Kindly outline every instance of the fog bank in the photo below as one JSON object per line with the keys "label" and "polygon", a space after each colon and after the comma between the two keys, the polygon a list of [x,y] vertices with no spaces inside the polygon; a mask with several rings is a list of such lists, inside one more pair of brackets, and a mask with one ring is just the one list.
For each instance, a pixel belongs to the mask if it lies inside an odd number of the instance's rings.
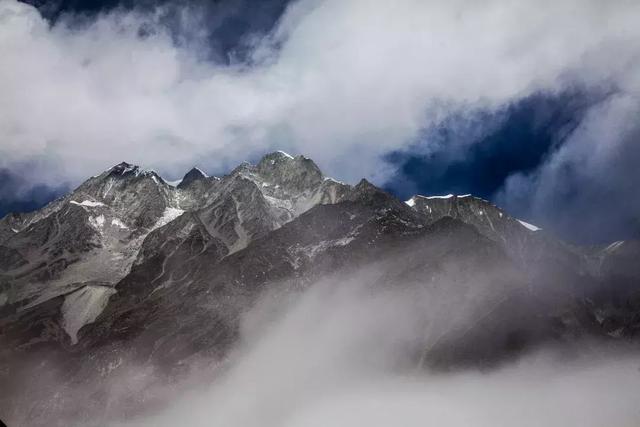
{"label": "fog bank", "polygon": [[160,413],[119,426],[133,427],[168,426],[280,427],[349,426],[493,426],[637,426],[640,422],[640,362],[632,354],[616,355],[583,342],[570,358],[565,351],[542,350],[495,370],[483,372],[471,369],[443,373],[417,369],[415,354],[428,340],[420,336],[429,306],[417,293],[405,291],[374,291],[370,289],[345,290],[323,285],[317,286],[298,298],[287,296],[286,309],[282,311],[283,295],[272,295],[247,316],[243,325],[242,342],[232,356],[229,370],[210,387],[181,397]]}

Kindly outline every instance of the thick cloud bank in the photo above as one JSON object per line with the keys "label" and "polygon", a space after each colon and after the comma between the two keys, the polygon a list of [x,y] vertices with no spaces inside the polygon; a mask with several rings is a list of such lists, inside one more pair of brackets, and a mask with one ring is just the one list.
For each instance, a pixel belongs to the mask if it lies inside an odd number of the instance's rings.
{"label": "thick cloud bank", "polygon": [[637,119],[640,115],[640,94],[616,94],[595,106],[589,111],[586,118],[561,147],[532,173],[516,173],[509,177],[497,198],[498,203],[506,207],[528,212],[528,216],[565,233],[569,237],[582,242],[640,238],[640,200],[637,195],[640,178],[640,126]]}
{"label": "thick cloud bank", "polygon": [[[468,326],[482,324],[481,320],[497,306],[483,297],[487,287],[481,279],[470,286],[456,281],[416,285],[398,283],[380,286],[380,272],[369,268],[352,275],[326,277],[302,290],[297,285],[271,283],[256,305],[244,308],[238,338],[223,360],[191,355],[180,362],[180,370],[185,376],[166,375],[166,368],[142,362],[135,347],[106,360],[95,375],[70,381],[58,373],[59,360],[47,358],[46,353],[31,355],[36,368],[21,367],[25,380],[16,377],[18,388],[28,387],[10,400],[8,417],[11,425],[51,425],[89,427],[305,427],[326,426],[349,427],[419,426],[538,427],[634,427],[640,424],[640,360],[637,346],[625,341],[574,341],[568,336],[554,345],[527,347],[526,353],[503,355],[501,362],[489,369],[480,355],[477,360],[485,369],[455,365],[428,370],[430,350],[440,342],[477,342]],[[503,317],[504,325],[512,325],[513,317]]]}
{"label": "thick cloud bank", "polygon": [[283,312],[260,309],[254,310],[245,323],[242,345],[232,358],[233,362],[228,372],[211,387],[182,397],[157,414],[125,425],[129,427],[171,426],[180,425],[195,427],[294,427],[339,426],[344,427],[425,426],[459,427],[464,426],[567,426],[593,427],[637,425],[640,420],[637,404],[640,393],[640,374],[636,357],[612,357],[606,353],[595,353],[587,344],[580,353],[592,355],[580,359],[561,357],[552,352],[537,353],[499,370],[482,373],[472,370],[429,374],[417,369],[408,355],[417,344],[419,325],[429,307],[415,302],[416,294],[397,292],[357,292],[316,288],[308,292]]}
{"label": "thick cloud bank", "polygon": [[[81,24],[61,18],[51,27],[34,8],[12,0],[0,0],[0,169],[27,163],[40,166],[28,174],[34,185],[63,180],[73,184],[123,159],[176,176],[195,163],[212,171],[220,171],[275,147],[313,157],[327,173],[350,182],[366,175],[381,184],[392,171],[382,159],[385,153],[410,147],[422,133],[451,116],[498,110],[538,92],[555,93],[576,87],[613,93],[604,104],[596,106],[566,144],[533,174],[513,176],[504,188],[503,201],[514,206],[524,196],[532,212],[548,210],[563,193],[555,187],[565,179],[596,187],[585,191],[565,214],[569,218],[602,193],[613,192],[615,205],[629,195],[623,181],[638,177],[634,167],[616,168],[619,157],[637,160],[637,125],[632,123],[639,112],[640,4],[635,1],[564,0],[560,1],[426,1],[304,0],[290,5],[273,31],[260,40],[255,40],[247,61],[218,63],[202,60],[202,44],[170,35],[159,13],[113,12]],[[194,19],[193,25],[181,22],[194,35],[202,20]],[[603,182],[602,171],[613,171],[614,179]],[[428,153],[433,142],[427,140],[420,149]]]}

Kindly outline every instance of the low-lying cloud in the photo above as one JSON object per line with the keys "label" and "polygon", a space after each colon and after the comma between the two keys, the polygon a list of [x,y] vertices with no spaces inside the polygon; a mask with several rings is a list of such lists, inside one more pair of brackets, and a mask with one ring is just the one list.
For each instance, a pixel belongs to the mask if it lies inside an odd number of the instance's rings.
{"label": "low-lying cloud", "polygon": [[419,332],[430,306],[416,302],[416,293],[365,290],[341,286],[317,286],[289,303],[287,310],[273,310],[274,306],[282,308],[282,301],[255,309],[248,317],[243,331],[243,342],[233,356],[230,368],[212,387],[182,397],[158,414],[125,425],[129,427],[165,426],[286,427],[340,426],[349,427],[416,426],[434,425],[450,427],[467,426],[633,426],[640,421],[637,400],[640,390],[640,373],[637,359],[598,351],[587,345],[582,358],[568,358],[552,351],[538,352],[498,370],[483,372],[469,369],[444,373],[422,371],[415,366],[412,351],[424,343]]}
{"label": "low-lying cloud", "polygon": [[[346,277],[328,277],[301,291],[273,284],[253,308],[244,307],[239,337],[223,360],[193,354],[178,364],[187,377],[167,375],[164,368],[135,358],[136,345],[118,350],[112,360],[92,353],[87,364],[96,363],[96,370],[81,366],[87,375],[69,381],[69,371],[77,366],[56,367],[65,363],[42,354],[32,355],[32,362],[19,367],[25,379],[12,385],[15,395],[3,395],[8,422],[18,425],[145,427],[183,426],[194,427],[310,427],[330,425],[348,427],[417,426],[571,426],[582,427],[637,426],[640,420],[637,402],[640,395],[640,365],[637,348],[586,341],[568,341],[561,345],[533,347],[518,358],[504,356],[499,365],[453,364],[433,366],[422,364],[424,352],[449,335],[463,347],[474,336],[455,334],[456,326],[479,325],[487,304],[485,284],[479,283],[480,296],[459,282],[413,285],[380,286],[380,272],[368,269]],[[504,317],[506,325],[514,319]]]}

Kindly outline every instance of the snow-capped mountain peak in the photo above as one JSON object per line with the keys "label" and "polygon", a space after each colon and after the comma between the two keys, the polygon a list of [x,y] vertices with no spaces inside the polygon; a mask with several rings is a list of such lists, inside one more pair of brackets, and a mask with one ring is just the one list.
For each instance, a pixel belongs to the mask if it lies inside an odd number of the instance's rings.
{"label": "snow-capped mountain peak", "polygon": [[107,170],[110,174],[115,175],[124,175],[132,173],[137,174],[140,170],[140,166],[134,165],[124,161],[120,163],[113,166]]}
{"label": "snow-capped mountain peak", "polygon": [[177,183],[177,188],[186,188],[192,183],[196,181],[208,178],[207,174],[197,167],[194,167],[186,173],[182,179],[178,185]]}

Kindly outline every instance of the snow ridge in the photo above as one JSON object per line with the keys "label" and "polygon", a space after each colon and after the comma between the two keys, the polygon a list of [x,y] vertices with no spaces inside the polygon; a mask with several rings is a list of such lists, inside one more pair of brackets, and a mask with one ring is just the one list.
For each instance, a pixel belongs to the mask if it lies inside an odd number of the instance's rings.
{"label": "snow ridge", "polygon": [[93,201],[89,200],[85,200],[81,202],[76,202],[78,201],[71,200],[70,203],[73,204],[86,207],[94,207],[105,206],[105,204],[101,202]]}
{"label": "snow ridge", "polygon": [[518,219],[516,220],[523,226],[528,229],[532,231],[538,231],[542,229],[534,225]]}

